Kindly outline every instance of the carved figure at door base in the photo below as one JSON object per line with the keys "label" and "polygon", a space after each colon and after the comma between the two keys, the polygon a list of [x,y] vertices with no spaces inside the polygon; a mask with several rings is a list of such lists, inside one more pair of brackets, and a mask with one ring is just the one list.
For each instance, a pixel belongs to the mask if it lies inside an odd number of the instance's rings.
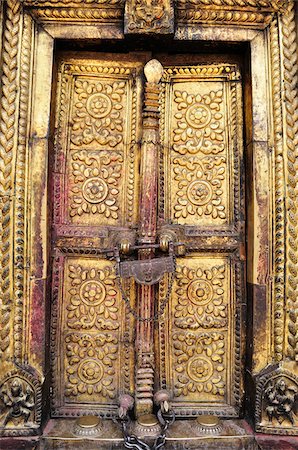
{"label": "carved figure at door base", "polygon": [[255,403],[256,407],[255,414],[255,427],[257,432],[272,434],[289,435],[298,435],[298,417],[297,413],[298,403],[298,377],[293,372],[293,363],[286,362],[282,364],[276,364],[266,367],[261,373],[261,375],[256,377],[256,394]]}
{"label": "carved figure at door base", "polygon": [[6,426],[7,423],[16,419],[22,418],[25,426],[28,422],[31,412],[34,407],[34,395],[33,391],[29,385],[25,381],[18,378],[14,378],[3,385],[0,392],[0,399],[4,406],[4,411],[6,411],[4,416],[2,425]]}
{"label": "carved figure at door base", "polygon": [[292,385],[287,384],[284,379],[280,379],[273,385],[271,384],[265,391],[265,397],[268,401],[268,405],[266,408],[266,412],[269,420],[271,423],[275,417],[280,425],[286,420],[290,421],[293,426],[294,424],[294,419],[293,412],[295,401],[296,396],[298,391],[296,387]]}

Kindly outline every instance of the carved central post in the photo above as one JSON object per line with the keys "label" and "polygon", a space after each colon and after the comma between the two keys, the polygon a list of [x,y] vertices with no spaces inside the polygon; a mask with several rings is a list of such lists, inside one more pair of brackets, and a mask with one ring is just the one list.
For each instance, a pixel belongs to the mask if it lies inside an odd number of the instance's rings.
{"label": "carved central post", "polygon": [[[158,169],[159,137],[159,83],[163,73],[163,66],[156,60],[151,60],[145,66],[144,71],[146,79],[143,118],[143,131],[141,151],[141,176],[140,211],[139,242],[143,244],[155,243],[156,237],[157,205]],[[138,313],[144,320],[138,322],[137,326],[136,347],[137,355],[136,378],[136,415],[152,413],[153,401],[154,375],[154,322],[150,320],[146,321],[154,316],[155,289],[155,285],[139,285],[139,296]],[[139,253],[139,259],[147,259],[153,257],[153,251],[141,250]]]}

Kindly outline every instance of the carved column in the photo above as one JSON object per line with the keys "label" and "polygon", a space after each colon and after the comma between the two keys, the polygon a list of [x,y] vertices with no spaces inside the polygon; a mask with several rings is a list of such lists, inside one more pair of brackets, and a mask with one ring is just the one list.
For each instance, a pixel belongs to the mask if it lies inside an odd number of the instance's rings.
{"label": "carved column", "polygon": [[[163,71],[161,64],[156,60],[151,60],[146,65],[144,70],[147,81],[145,88],[145,93],[143,117],[143,133],[141,151],[141,178],[140,211],[139,242],[142,244],[150,244],[155,242],[156,238],[157,207],[158,165],[159,133],[159,84]],[[154,369],[154,321],[145,319],[150,319],[154,314],[155,289],[154,285],[140,285],[139,290],[139,300],[138,315],[145,320],[138,321],[137,328],[136,348],[137,352],[136,383],[136,409],[137,415],[144,414],[152,412],[153,401]],[[139,259],[147,259],[153,256],[153,251],[141,250],[139,254]]]}

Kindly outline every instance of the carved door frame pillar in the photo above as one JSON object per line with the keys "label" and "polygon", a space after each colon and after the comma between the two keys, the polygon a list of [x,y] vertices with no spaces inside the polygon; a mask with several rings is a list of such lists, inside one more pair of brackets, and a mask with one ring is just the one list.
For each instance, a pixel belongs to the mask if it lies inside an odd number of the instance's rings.
{"label": "carved door frame pillar", "polygon": [[[190,0],[179,0],[176,5],[175,40],[247,42],[250,46],[251,82],[251,107],[247,106],[246,152],[248,157],[251,189],[248,205],[248,288],[251,307],[251,355],[248,371],[248,384],[251,395],[250,402],[258,431],[281,434],[298,434],[298,424],[288,427],[273,425],[266,414],[266,401],[262,387],[282,379],[297,388],[298,334],[298,213],[296,203],[298,173],[297,160],[298,136],[297,49],[294,14],[294,2],[278,0],[235,1],[233,8],[224,0],[214,7],[212,3]],[[0,24],[3,28],[2,53],[2,98],[0,108],[0,189],[1,205],[0,209],[1,293],[0,308],[1,330],[1,353],[0,390],[9,389],[15,378],[23,390],[31,388],[34,406],[29,408],[31,426],[25,426],[25,414],[17,428],[0,426],[0,435],[32,435],[38,433],[41,422],[41,388],[46,398],[49,394],[46,364],[46,342],[48,317],[47,292],[49,252],[48,181],[48,153],[51,149],[50,123],[53,56],[55,39],[123,39],[123,0],[94,2],[90,7],[84,1],[6,0],[4,4],[4,14]]]}

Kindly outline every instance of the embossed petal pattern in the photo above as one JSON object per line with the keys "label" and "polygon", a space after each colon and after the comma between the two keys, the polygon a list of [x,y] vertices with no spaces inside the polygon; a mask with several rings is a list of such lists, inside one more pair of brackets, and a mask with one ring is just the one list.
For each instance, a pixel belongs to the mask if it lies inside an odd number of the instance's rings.
{"label": "embossed petal pattern", "polygon": [[224,157],[206,157],[202,159],[195,158],[185,159],[177,157],[173,159],[173,163],[174,179],[178,182],[173,189],[178,189],[175,193],[174,212],[174,219],[180,219],[178,223],[194,223],[198,222],[202,216],[210,217],[209,222],[212,218],[221,223],[226,219],[226,208],[223,203],[223,199],[226,171],[226,161]]}
{"label": "embossed petal pattern", "polygon": [[176,286],[175,290],[177,302],[175,307],[174,322],[178,328],[187,329],[196,329],[203,328],[205,329],[226,327],[228,314],[227,307],[227,294],[225,291],[226,284],[225,277],[225,265],[215,266],[204,269],[200,267],[204,266],[200,262],[200,266],[196,269],[190,268],[184,265],[177,267]]}
{"label": "embossed petal pattern", "polygon": [[222,107],[223,99],[223,90],[215,91],[212,90],[207,94],[202,95],[198,94],[190,94],[186,91],[182,91],[174,90],[174,100],[177,104],[178,111],[175,115],[176,123],[176,128],[174,128],[173,149],[177,152],[183,155],[187,153],[194,154],[201,152],[205,154],[216,154],[222,152],[224,148],[223,121]]}
{"label": "embossed petal pattern", "polygon": [[69,303],[67,307],[67,326],[72,329],[82,329],[87,330],[95,328],[102,330],[115,330],[119,328],[118,305],[118,296],[115,284],[115,280],[116,276],[113,268],[108,266],[97,269],[93,268],[87,269],[79,265],[69,265],[69,277],[71,280],[71,285],[68,292],[69,296]]}
{"label": "embossed petal pattern", "polygon": [[213,394],[217,399],[225,395],[225,335],[222,333],[208,333],[195,334],[191,332],[176,332],[173,336],[173,340],[175,360],[174,364],[175,372],[175,395],[178,397],[196,393],[202,393]]}
{"label": "embossed petal pattern", "polygon": [[124,81],[107,82],[99,81],[95,82],[90,80],[80,79],[75,80],[75,95],[74,99],[73,124],[71,132],[71,139],[72,143],[78,146],[92,144],[96,143],[102,146],[106,146],[114,148],[123,140],[123,105],[126,89],[126,85]]}
{"label": "embossed petal pattern", "polygon": [[71,189],[70,204],[70,217],[82,216],[97,216],[92,220],[97,220],[97,223],[101,223],[105,220],[109,219],[115,223],[119,216],[119,185],[121,177],[123,158],[121,154],[112,152],[88,152],[84,150],[72,154],[72,176],[73,184]]}

